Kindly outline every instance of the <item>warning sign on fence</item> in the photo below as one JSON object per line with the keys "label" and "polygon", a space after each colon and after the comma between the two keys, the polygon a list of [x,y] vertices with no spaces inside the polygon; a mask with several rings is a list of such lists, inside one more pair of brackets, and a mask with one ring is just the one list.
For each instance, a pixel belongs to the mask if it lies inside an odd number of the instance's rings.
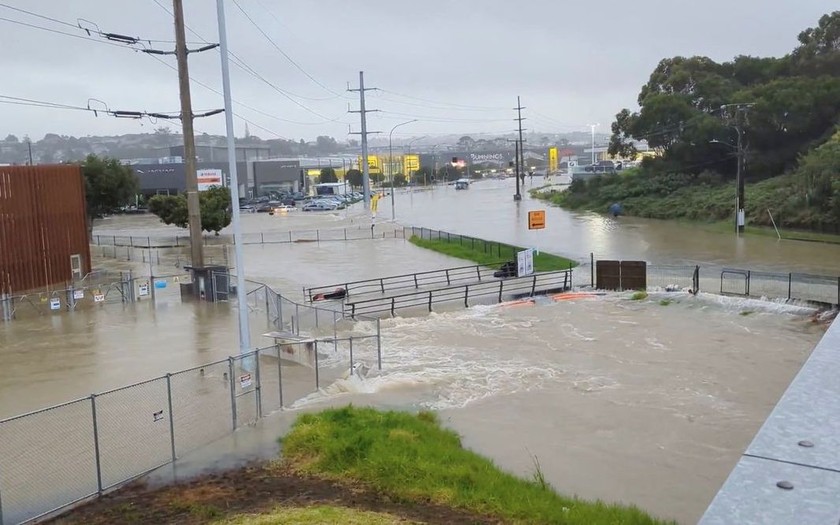
{"label": "warning sign on fence", "polygon": [[85,294],[84,290],[74,290],[73,294],[73,298],[76,300],[84,299],[85,295]]}
{"label": "warning sign on fence", "polygon": [[101,291],[97,290],[96,289],[93,293],[93,298],[95,303],[100,303],[105,301],[105,296]]}
{"label": "warning sign on fence", "polygon": [[61,302],[59,298],[51,298],[50,301],[50,309],[53,310],[59,310],[61,307]]}
{"label": "warning sign on fence", "polygon": [[146,282],[145,283],[141,283],[139,286],[139,296],[145,296],[149,295],[149,284],[150,283]]}
{"label": "warning sign on fence", "polygon": [[252,383],[251,374],[244,374],[240,376],[240,384],[242,389],[244,389],[250,387]]}

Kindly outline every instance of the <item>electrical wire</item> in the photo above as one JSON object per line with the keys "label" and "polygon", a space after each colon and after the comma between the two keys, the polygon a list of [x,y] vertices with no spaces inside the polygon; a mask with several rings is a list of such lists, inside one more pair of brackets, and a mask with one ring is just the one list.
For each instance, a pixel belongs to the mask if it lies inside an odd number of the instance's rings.
{"label": "electrical wire", "polygon": [[232,0],[233,3],[266,40],[268,40],[274,48],[296,68],[314,83],[328,92],[339,97],[344,97],[345,94],[337,92],[326,86],[309,73],[299,64],[284,51],[279,46],[257,23],[240,4],[238,0]]}
{"label": "electrical wire", "polygon": [[416,100],[443,106],[447,106],[475,110],[504,110],[509,111],[513,108],[494,107],[488,106],[480,106],[459,104],[455,103],[441,102],[423,98],[399,93],[381,88],[379,88],[380,91],[405,98]]}
{"label": "electrical wire", "polygon": [[52,33],[90,41],[101,44],[109,45],[125,49],[130,49],[138,53],[138,49],[128,47],[124,44],[120,44],[113,42],[67,32],[28,23],[3,17],[0,17],[0,21],[4,21],[19,25]]}

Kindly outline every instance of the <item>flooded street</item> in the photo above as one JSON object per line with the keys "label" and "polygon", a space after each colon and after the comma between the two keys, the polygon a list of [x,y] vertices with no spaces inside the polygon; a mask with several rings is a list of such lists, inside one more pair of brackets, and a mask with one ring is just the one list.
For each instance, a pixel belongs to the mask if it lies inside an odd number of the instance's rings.
{"label": "flooded street", "polygon": [[[696,521],[823,331],[808,320],[811,309],[746,299],[661,292],[637,302],[622,294],[522,307],[486,306],[442,308],[434,314],[382,319],[383,370],[364,378],[341,379],[304,398],[287,400],[297,410],[350,402],[411,410],[439,410],[443,421],[462,435],[466,445],[515,473],[530,477],[537,461],[548,482],[561,492],[636,504],[657,515],[689,524]],[[107,304],[84,310],[25,316],[0,326],[0,419],[13,415],[238,354],[237,315],[231,304],[180,303],[175,284],[160,292],[156,303]],[[429,227],[533,247],[585,261],[591,251],[601,258],[642,259],[662,264],[710,264],[804,272],[839,274],[840,246],[710,232],[685,224],[573,214],[524,197],[518,206],[512,200],[514,180],[478,182],[466,192],[447,187],[397,194],[396,211],[399,224]],[[468,263],[415,247],[394,234],[389,201],[384,200],[373,239],[244,245],[247,279],[268,284],[292,300],[302,301],[302,288],[463,265]],[[368,216],[357,204],[352,210],[331,213],[247,214],[241,218],[245,235],[275,238],[289,231],[321,231],[322,238],[365,237],[371,229]],[[105,247],[94,247],[97,268],[132,272],[136,277],[178,275],[186,261],[184,248],[142,250],[106,252]],[[122,216],[98,222],[93,235],[151,237],[185,235],[185,231],[163,225],[153,216]],[[266,313],[255,303],[251,316],[252,346],[268,346]],[[529,209],[547,209],[547,230],[528,232],[526,224]],[[233,261],[231,251],[214,245],[206,251],[213,262]]]}

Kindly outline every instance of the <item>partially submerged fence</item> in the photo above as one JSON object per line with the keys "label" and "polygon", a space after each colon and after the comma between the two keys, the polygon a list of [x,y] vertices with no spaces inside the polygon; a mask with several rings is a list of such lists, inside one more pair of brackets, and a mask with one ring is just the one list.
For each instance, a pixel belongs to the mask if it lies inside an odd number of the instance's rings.
{"label": "partially submerged fence", "polygon": [[266,345],[252,352],[217,361],[0,421],[0,525],[16,524],[46,516],[106,492],[173,461],[232,432],[309,395],[342,377],[382,365],[379,322],[358,324],[343,318],[340,313],[292,302],[261,283],[249,282],[248,305],[250,310],[265,310],[267,322]]}
{"label": "partially submerged fence", "polygon": [[[301,242],[318,242],[363,240],[393,238],[403,238],[404,232],[402,228],[393,229],[386,227],[372,228],[368,225],[358,227],[266,232],[242,233],[243,245],[274,244],[285,244]],[[174,248],[190,246],[190,239],[189,235],[161,236],[129,236],[97,234],[92,236],[91,243],[97,246],[106,246],[144,248]],[[204,246],[212,246],[233,244],[232,235],[214,235],[204,234],[202,238]]]}
{"label": "partially submerged fence", "polygon": [[358,300],[351,300],[344,303],[343,307],[345,316],[353,317],[387,312],[394,316],[397,311],[413,308],[432,311],[434,304],[453,302],[463,303],[465,308],[479,301],[500,302],[506,299],[514,299],[526,296],[530,297],[541,293],[562,292],[570,289],[572,285],[572,270],[561,270],[552,272],[545,272],[527,276],[502,279],[462,285],[456,285],[427,290],[410,292],[396,295]]}

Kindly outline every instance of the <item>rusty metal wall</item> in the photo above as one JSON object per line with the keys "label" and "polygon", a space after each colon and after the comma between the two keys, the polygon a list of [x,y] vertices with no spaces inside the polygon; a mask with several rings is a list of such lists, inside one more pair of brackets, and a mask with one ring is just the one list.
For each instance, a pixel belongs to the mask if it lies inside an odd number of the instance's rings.
{"label": "rusty metal wall", "polygon": [[91,267],[86,211],[84,181],[80,167],[76,165],[50,165],[46,166],[0,166],[0,293],[18,293],[72,281],[71,255],[80,254],[82,275],[88,274]]}
{"label": "rusty metal wall", "polygon": [[603,290],[645,290],[647,286],[647,266],[645,261],[630,261],[598,260],[596,263],[596,288]]}

